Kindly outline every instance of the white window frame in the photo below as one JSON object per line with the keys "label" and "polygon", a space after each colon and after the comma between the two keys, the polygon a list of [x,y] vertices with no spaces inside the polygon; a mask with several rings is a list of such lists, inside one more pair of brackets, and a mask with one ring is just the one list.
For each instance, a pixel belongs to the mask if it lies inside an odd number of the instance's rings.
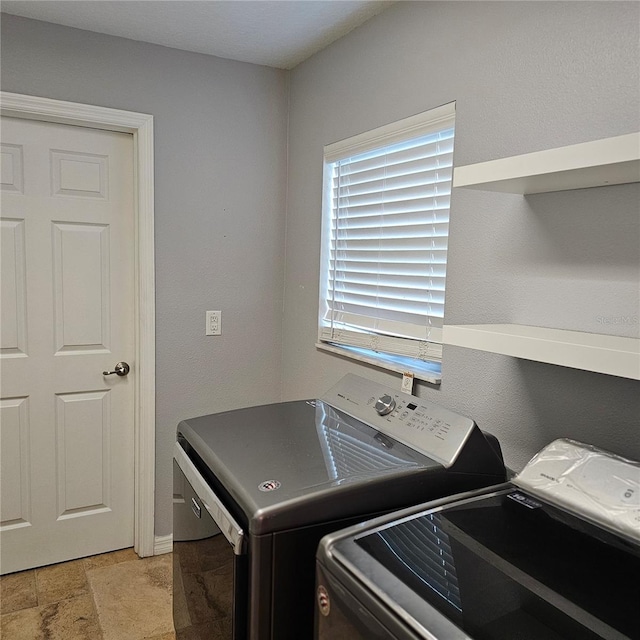
{"label": "white window frame", "polygon": [[[328,302],[329,294],[328,275],[330,271],[332,231],[335,221],[332,210],[333,176],[333,165],[338,161],[377,149],[418,138],[438,131],[455,128],[455,101],[436,108],[329,145],[324,147],[322,243],[321,247],[320,292],[318,315],[318,341],[316,346],[320,349],[401,373],[411,373],[418,379],[434,383],[441,382],[442,330],[438,327],[431,327],[426,338],[408,340],[391,335],[363,334],[362,344],[354,344],[354,336],[350,335],[344,343],[340,343],[341,330],[333,327],[327,316],[335,314]],[[402,355],[405,342],[408,346],[407,353]]]}

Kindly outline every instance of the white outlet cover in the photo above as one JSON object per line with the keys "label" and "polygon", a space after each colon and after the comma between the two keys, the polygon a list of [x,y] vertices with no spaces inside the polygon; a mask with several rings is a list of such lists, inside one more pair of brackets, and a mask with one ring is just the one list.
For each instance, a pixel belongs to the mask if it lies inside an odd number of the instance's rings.
{"label": "white outlet cover", "polygon": [[214,311],[206,311],[206,320],[205,335],[209,336],[212,335],[221,335],[221,310],[216,310]]}

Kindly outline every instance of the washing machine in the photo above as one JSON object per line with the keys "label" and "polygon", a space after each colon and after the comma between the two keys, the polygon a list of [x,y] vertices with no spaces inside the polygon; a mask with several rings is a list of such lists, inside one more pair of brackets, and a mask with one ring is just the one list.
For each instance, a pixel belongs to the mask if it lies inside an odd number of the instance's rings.
{"label": "washing machine", "polygon": [[318,547],[315,640],[627,640],[640,638],[640,464],[574,441],[558,440],[546,447],[509,483],[434,501],[326,536]]}
{"label": "washing machine", "polygon": [[302,640],[313,638],[315,554],[319,540],[328,533],[384,513],[446,495],[504,482],[505,470],[497,439],[480,430],[473,420],[419,398],[351,374],[345,377],[321,398],[256,406],[184,420],[178,426],[174,454],[174,621],[179,639]]}

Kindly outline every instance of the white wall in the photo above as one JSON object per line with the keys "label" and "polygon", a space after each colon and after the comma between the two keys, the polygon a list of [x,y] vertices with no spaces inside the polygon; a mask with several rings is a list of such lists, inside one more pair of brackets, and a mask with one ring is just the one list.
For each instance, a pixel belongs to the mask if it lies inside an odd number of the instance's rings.
{"label": "white wall", "polygon": [[[277,401],[280,391],[281,331],[286,162],[287,76],[281,71],[3,15],[2,20],[2,90],[154,114],[155,134],[155,200],[157,340],[157,428],[156,535],[171,533],[171,449],[179,419],[251,404]],[[223,336],[204,337],[206,309],[222,309]]]}
{"label": "white wall", "polygon": [[[640,127],[639,27],[640,4],[620,2],[400,2],[296,68],[291,75],[289,167],[283,373],[283,398],[308,397],[322,392],[349,370],[399,387],[399,377],[315,349],[321,214],[322,156],[323,145],[455,100],[457,104],[455,163],[459,165],[637,131]],[[640,303],[640,189],[635,185],[527,197],[458,190],[453,194],[445,321],[452,323],[512,322],[577,330],[638,336],[638,324],[605,326],[599,319],[638,315]],[[421,384],[418,394],[469,416],[501,439],[508,465],[518,470],[537,449],[556,437],[570,436],[640,459],[640,382],[445,346],[441,388]]]}

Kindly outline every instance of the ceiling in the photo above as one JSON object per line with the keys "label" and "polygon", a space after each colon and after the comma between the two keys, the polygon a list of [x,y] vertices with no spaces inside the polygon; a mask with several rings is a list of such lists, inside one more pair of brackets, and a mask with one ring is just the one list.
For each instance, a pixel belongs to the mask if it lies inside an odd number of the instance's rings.
{"label": "ceiling", "polygon": [[393,0],[90,0],[2,0],[2,12],[34,19],[189,51],[284,69],[290,69],[393,4]]}

